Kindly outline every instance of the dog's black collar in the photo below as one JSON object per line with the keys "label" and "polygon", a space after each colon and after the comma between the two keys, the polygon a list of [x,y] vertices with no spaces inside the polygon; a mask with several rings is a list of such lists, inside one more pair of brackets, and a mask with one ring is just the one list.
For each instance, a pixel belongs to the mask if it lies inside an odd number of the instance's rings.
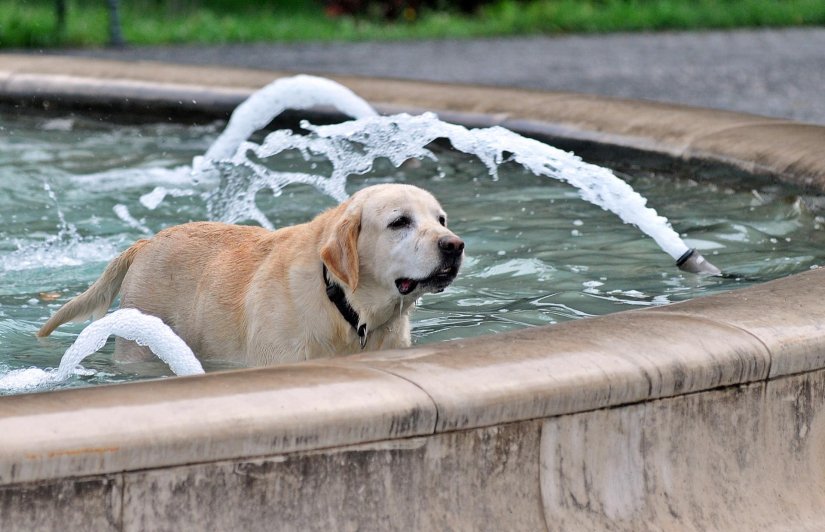
{"label": "dog's black collar", "polygon": [[342,316],[353,328],[359,338],[361,349],[364,349],[366,345],[368,332],[366,323],[361,324],[359,315],[350,305],[342,287],[329,278],[328,271],[324,263],[322,270],[323,279],[326,287],[326,293],[329,299],[336,307]]}

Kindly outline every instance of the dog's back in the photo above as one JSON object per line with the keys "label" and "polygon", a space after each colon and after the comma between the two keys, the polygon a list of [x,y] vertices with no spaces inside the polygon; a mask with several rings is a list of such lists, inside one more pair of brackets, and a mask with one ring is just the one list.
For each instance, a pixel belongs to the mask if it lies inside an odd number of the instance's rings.
{"label": "dog's back", "polygon": [[[200,356],[205,358],[243,351],[243,340],[239,333],[244,327],[243,309],[247,286],[252,275],[271,248],[265,243],[272,233],[262,228],[209,222],[195,222],[172,227],[160,232],[150,240],[140,240],[112,261],[93,285],[59,309],[36,334],[42,337],[47,336],[59,326],[70,321],[82,321],[91,317],[96,319],[104,315],[120,293],[122,308],[136,308],[147,314],[159,317],[173,329]],[[142,360],[151,357],[151,353],[133,342],[118,340],[115,358],[124,361]]]}
{"label": "dog's back", "polygon": [[[143,312],[162,318],[202,359],[217,358],[231,358],[245,352],[245,301],[251,278],[272,249],[271,237],[274,233],[260,227],[242,226],[211,222],[196,222],[173,227],[158,233],[134,262],[134,266],[125,277],[121,293],[121,306],[137,308]],[[148,353],[119,341],[116,356],[120,360],[144,359]]]}

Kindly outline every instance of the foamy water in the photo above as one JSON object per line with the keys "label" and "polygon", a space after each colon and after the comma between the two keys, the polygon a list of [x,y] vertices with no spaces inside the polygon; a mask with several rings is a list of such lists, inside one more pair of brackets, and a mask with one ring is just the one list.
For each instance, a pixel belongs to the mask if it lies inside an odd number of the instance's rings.
{"label": "foamy water", "polygon": [[157,317],[146,315],[135,309],[119,309],[87,325],[63,355],[58,368],[47,368],[43,369],[34,367],[12,370],[3,374],[0,367],[0,391],[15,393],[47,389],[74,376],[85,376],[94,375],[95,371],[78,367],[82,361],[102,348],[112,335],[137,342],[139,345],[146,346],[178,376],[202,374],[204,370],[190,348],[165,324]]}
{"label": "foamy water", "polygon": [[72,175],[68,177],[76,187],[95,189],[95,191],[121,191],[131,189],[140,189],[153,185],[187,187],[192,186],[191,167],[182,165],[171,168],[157,167],[117,168],[98,172]]}
{"label": "foamy water", "polygon": [[74,367],[70,374],[66,376],[58,375],[58,368],[47,368],[43,369],[36,367],[32,367],[21,369],[14,369],[10,370],[0,365],[0,392],[7,393],[17,393],[39,391],[47,390],[64,381],[71,375],[78,376],[92,376],[98,372],[80,367]]}
{"label": "foamy water", "polygon": [[7,271],[21,271],[41,268],[50,269],[75,266],[97,262],[104,262],[113,258],[117,253],[117,246],[112,242],[104,238],[94,237],[90,238],[68,237],[57,235],[42,241],[27,241],[15,240],[17,246],[16,250],[0,256],[0,269]]}
{"label": "foamy water", "polygon": [[48,236],[43,240],[29,240],[13,239],[17,249],[13,251],[0,256],[0,268],[4,271],[19,271],[40,268],[55,268],[81,265],[89,262],[108,261],[116,255],[117,249],[115,245],[107,239],[94,237],[87,238],[80,235],[75,225],[67,222],[63,211],[60,207],[57,196],[49,183],[44,183],[43,188],[52,202],[58,217],[57,233]]}
{"label": "foamy water", "polygon": [[[667,253],[676,260],[689,249],[666,219],[647,205],[647,200],[608,169],[582,161],[579,157],[535,140],[527,138],[500,127],[470,129],[441,121],[432,112],[416,116],[405,114],[365,118],[360,120],[326,126],[302,125],[324,138],[331,139],[345,138],[362,146],[371,158],[388,157],[397,165],[408,159],[426,156],[425,146],[438,138],[447,138],[454,148],[464,153],[475,156],[484,163],[493,178],[498,180],[498,167],[507,160],[516,162],[535,174],[562,181],[577,188],[582,199],[613,213],[626,223],[633,224],[653,239]],[[363,157],[358,157],[357,165],[361,166]],[[275,151],[264,151],[258,156]]]}
{"label": "foamy water", "polygon": [[345,114],[357,118],[376,115],[375,111],[369,104],[346,87],[328,79],[306,75],[278,79],[253,94],[235,109],[226,128],[203,156],[192,161],[194,170],[198,171],[203,163],[227,159],[234,155],[239,146],[256,131],[265,127],[277,116],[287,109],[299,110],[322,106],[330,106]]}
{"label": "foamy water", "polygon": [[72,371],[82,360],[101,349],[109,337],[115,335],[147,347],[177,375],[191,375],[204,373],[202,366],[188,346],[172,330],[157,317],[144,314],[137,309],[127,308],[117,310],[90,324],[81,332],[75,342],[63,355],[57,374],[60,379],[68,378]]}
{"label": "foamy water", "polygon": [[[689,249],[665,218],[646,205],[648,201],[608,169],[583,162],[579,157],[499,127],[472,129],[440,121],[435,114],[378,116],[370,106],[347,89],[329,80],[306,76],[277,80],[253,95],[235,110],[227,127],[202,158],[196,158],[193,165],[196,174],[207,175],[224,165],[224,169],[245,168],[249,174],[224,172],[220,186],[207,198],[210,217],[231,222],[253,220],[264,227],[273,228],[271,221],[256,205],[256,195],[266,188],[278,195],[287,184],[309,184],[338,201],[347,198],[345,188],[348,177],[369,172],[377,159],[386,158],[398,167],[408,159],[434,158],[426,146],[436,139],[447,138],[455,149],[478,158],[487,168],[493,179],[498,179],[498,166],[507,161],[516,162],[535,174],[562,181],[576,187],[583,199],[617,215],[625,223],[633,224],[650,237],[671,257],[678,259]],[[260,145],[246,140],[255,131],[263,127],[285,108],[301,109],[324,104],[333,106],[357,119],[338,124],[318,127],[303,121],[302,127],[312,132],[307,137],[282,130],[272,132]],[[320,156],[332,164],[332,173],[326,176],[303,173],[272,171],[259,161],[277,156],[288,150],[298,150],[308,159],[312,156]]]}

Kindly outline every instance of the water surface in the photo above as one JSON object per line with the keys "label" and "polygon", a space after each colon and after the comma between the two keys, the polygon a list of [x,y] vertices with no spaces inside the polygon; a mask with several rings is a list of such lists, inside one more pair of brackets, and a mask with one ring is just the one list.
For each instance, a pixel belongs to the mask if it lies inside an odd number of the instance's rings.
{"label": "water surface", "polygon": [[[633,226],[622,224],[615,216],[581,200],[577,191],[566,184],[528,174],[517,165],[505,164],[494,181],[482,163],[442,147],[433,147],[439,161],[410,161],[399,169],[383,160],[370,175],[350,178],[348,192],[379,182],[406,182],[427,188],[439,198],[449,214],[451,228],[466,241],[467,259],[456,283],[443,294],[423,297],[412,321],[415,344],[461,338],[674,302],[735,288],[809,269],[821,263],[825,240],[816,199],[760,181],[756,186],[726,175],[713,183],[703,182],[689,174],[669,175],[640,168],[624,160],[615,164],[630,171],[621,175],[661,214],[668,217],[681,236],[723,270],[736,274],[729,278],[702,277],[677,271],[671,258]],[[205,197],[219,184],[206,179],[194,184],[188,169],[193,157],[206,151],[224,124],[188,127],[168,123],[145,125],[109,124],[68,115],[49,118],[0,114],[0,378],[13,369],[55,367],[83,325],[65,325],[46,341],[38,341],[33,334],[56,308],[95,281],[108,261],[134,241],[171,225],[208,218]],[[277,227],[302,222],[335,203],[306,185],[295,185],[276,198],[265,190],[258,193],[257,205]],[[59,386],[74,386],[168,375],[169,371],[162,362],[124,366],[111,362],[112,345],[83,362],[84,369]],[[289,152],[269,165],[284,171],[324,173],[329,165],[321,160],[306,161],[298,152]],[[205,365],[207,371],[233,366],[215,362]]]}

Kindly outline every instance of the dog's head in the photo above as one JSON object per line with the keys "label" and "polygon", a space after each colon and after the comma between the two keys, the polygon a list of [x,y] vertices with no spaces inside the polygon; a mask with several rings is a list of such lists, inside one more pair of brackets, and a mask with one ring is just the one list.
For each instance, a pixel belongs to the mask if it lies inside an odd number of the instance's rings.
{"label": "dog's head", "polygon": [[439,203],[430,193],[412,185],[386,184],[364,188],[339,207],[333,230],[321,251],[321,256],[328,269],[353,291],[364,281],[398,295],[415,297],[428,292],[441,292],[455,279],[463,258],[464,242],[447,228],[447,216]]}

